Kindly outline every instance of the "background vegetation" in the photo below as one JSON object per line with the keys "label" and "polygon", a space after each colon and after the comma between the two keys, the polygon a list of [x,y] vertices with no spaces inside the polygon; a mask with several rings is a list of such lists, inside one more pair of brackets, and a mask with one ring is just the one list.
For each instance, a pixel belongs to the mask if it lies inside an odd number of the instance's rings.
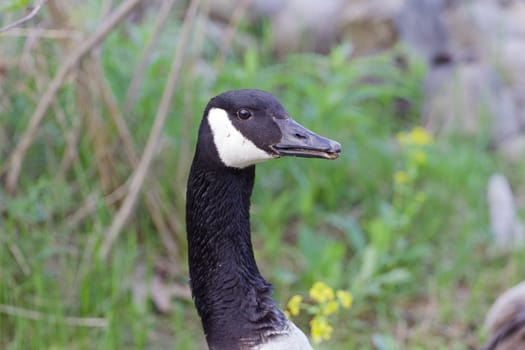
{"label": "background vegetation", "polygon": [[[374,56],[350,59],[351,44],[341,44],[328,55],[298,54],[277,59],[272,54],[272,38],[263,21],[253,28],[235,16],[219,37],[212,35],[206,15],[206,3],[191,2],[188,6],[166,1],[134,8],[131,16],[117,17],[119,10],[137,1],[125,1],[110,8],[106,2],[72,2],[67,5],[50,0],[35,21],[0,35],[0,185],[0,349],[199,349],[205,347],[201,327],[188,294],[184,221],[184,190],[196,133],[203,109],[210,97],[228,89],[257,88],[273,92],[296,120],[309,128],[343,143],[342,156],[336,161],[285,159],[259,165],[252,209],[254,246],[262,273],[275,285],[275,298],[284,304],[293,294],[305,294],[316,281],[353,292],[353,307],[336,315],[332,337],[318,347],[328,349],[474,349],[486,338],[482,326],[486,311],[497,295],[520,280],[525,260],[523,250],[504,254],[492,248],[485,196],[487,177],[502,168],[522,180],[524,168],[506,168],[490,150],[488,136],[434,135],[426,140],[419,130],[424,66],[401,48]],[[19,10],[2,13],[4,24],[21,16]],[[304,329],[308,329],[308,318],[302,313],[295,320]],[[160,301],[171,296],[168,306]],[[238,39],[248,35],[256,40]]]}

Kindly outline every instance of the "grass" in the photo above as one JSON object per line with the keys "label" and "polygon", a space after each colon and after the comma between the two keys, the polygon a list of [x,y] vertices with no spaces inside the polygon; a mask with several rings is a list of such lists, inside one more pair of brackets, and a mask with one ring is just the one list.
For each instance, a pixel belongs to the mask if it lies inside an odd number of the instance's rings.
{"label": "grass", "polygon": [[[348,60],[349,45],[338,46],[328,56],[297,54],[275,62],[265,45],[237,50],[222,63],[216,58],[217,46],[205,40],[202,48],[191,47],[191,59],[186,63],[161,140],[159,150],[144,191],[150,191],[156,181],[164,217],[183,223],[184,187],[198,124],[207,99],[219,92],[237,88],[258,88],[274,92],[294,118],[312,130],[342,142],[342,157],[336,161],[285,159],[259,165],[252,207],[254,244],[261,271],[275,286],[275,298],[284,305],[293,294],[305,294],[315,281],[323,281],[335,288],[353,291],[354,307],[335,316],[333,338],[320,344],[321,349],[470,349],[480,345],[486,336],[481,328],[486,311],[496,296],[522,278],[519,267],[525,264],[525,253],[518,251],[505,255],[492,248],[484,193],[488,177],[498,169],[508,170],[515,181],[523,179],[523,169],[505,164],[488,150],[488,138],[435,134],[433,142],[425,147],[426,163],[416,166],[408,162],[407,153],[396,140],[396,135],[421,123],[423,65],[399,49],[377,56]],[[176,297],[171,314],[158,314],[149,298],[138,298],[134,288],[149,288],[159,265],[168,262],[174,269],[169,278],[185,285],[187,274],[184,230],[171,230],[179,249],[176,257],[168,253],[151,218],[153,213],[143,197],[137,204],[134,216],[113,246],[108,260],[99,260],[97,252],[119,204],[112,204],[104,197],[125,181],[133,169],[127,162],[109,112],[96,89],[89,87],[90,96],[78,97],[83,86],[68,80],[47,116],[25,160],[18,191],[14,197],[0,189],[0,347],[7,349],[201,349],[205,341],[191,301]],[[34,48],[34,75],[14,63],[3,81],[0,125],[2,165],[26,128],[34,107],[60,60],[59,43],[39,40]],[[124,116],[136,149],[142,150],[149,133],[170,64],[171,53],[177,46],[180,23],[171,21],[155,49],[132,114]],[[155,20],[151,13],[142,21],[114,31],[104,43],[99,61],[119,108],[123,107],[129,83]],[[11,38],[0,45],[11,48],[10,63],[22,56],[23,40]],[[68,136],[76,135],[75,157],[69,167],[63,165],[68,149]],[[78,221],[71,220],[90,197],[94,200],[94,210]],[[396,184],[395,172],[408,170],[417,172],[409,183]],[[75,326],[75,319],[92,318],[102,322],[102,327]],[[295,321],[307,331],[309,319],[301,314]],[[413,204],[422,192],[425,199],[415,210]],[[398,57],[408,57],[406,64],[398,65]],[[260,42],[270,44],[272,39],[264,35]],[[142,268],[145,276],[136,277]]]}

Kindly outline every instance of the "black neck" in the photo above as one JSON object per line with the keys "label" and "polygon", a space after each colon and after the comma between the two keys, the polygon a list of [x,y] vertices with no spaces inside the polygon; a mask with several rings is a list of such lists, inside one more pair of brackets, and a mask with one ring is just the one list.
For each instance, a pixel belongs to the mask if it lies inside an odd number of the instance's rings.
{"label": "black neck", "polygon": [[254,183],[255,171],[254,166],[243,169],[221,167],[199,160],[197,156],[193,162],[188,181],[186,215],[189,256],[190,281],[193,295],[210,347],[221,349],[236,349],[240,341],[261,342],[265,337],[283,330],[286,322],[284,315],[279,311],[271,297],[271,286],[260,274],[255,261],[251,240],[249,216],[250,199]]}

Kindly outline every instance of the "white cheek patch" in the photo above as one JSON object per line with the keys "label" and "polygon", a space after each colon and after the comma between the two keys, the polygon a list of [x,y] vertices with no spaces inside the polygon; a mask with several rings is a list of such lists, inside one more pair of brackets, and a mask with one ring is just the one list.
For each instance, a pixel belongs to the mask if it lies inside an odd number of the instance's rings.
{"label": "white cheek patch", "polygon": [[221,160],[226,166],[238,168],[244,168],[259,162],[274,158],[274,156],[259,148],[237,130],[231,122],[226,111],[219,108],[211,108],[207,117],[212,133],[214,142]]}

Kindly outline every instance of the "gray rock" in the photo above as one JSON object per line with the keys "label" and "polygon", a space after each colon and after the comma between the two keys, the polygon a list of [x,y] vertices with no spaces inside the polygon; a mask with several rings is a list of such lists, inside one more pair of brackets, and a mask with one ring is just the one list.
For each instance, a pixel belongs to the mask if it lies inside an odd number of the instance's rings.
{"label": "gray rock", "polygon": [[516,108],[509,89],[504,86],[497,72],[490,66],[481,63],[474,62],[450,66],[436,67],[430,70],[425,83],[425,93],[424,116],[431,129],[460,130],[468,134],[475,134],[480,132],[485,125],[491,126],[493,139],[498,140],[510,137],[518,132]]}
{"label": "gray rock", "polygon": [[337,24],[339,20],[342,3],[342,0],[327,0],[323,1],[309,0],[282,0],[284,5],[273,17],[271,23],[272,31],[274,35],[275,47],[277,55],[283,55],[287,53],[298,51],[312,51],[324,53],[329,52],[331,48],[337,41],[338,37]]}
{"label": "gray rock", "polygon": [[428,67],[428,73],[425,84],[424,120],[434,129],[447,130],[459,130],[469,134],[475,134],[488,130],[495,148],[502,149],[506,157],[515,158],[517,153],[523,154],[520,147],[513,149],[520,142],[513,142],[513,138],[520,137],[525,129],[525,1],[505,1],[481,0],[473,1],[449,0],[407,0],[401,12],[397,23],[401,39],[424,60]]}
{"label": "gray rock", "polygon": [[508,139],[502,140],[500,142],[497,146],[497,151],[500,156],[507,161],[511,163],[521,163],[525,158],[525,135],[521,134],[515,137],[509,137]]}
{"label": "gray rock", "polygon": [[523,244],[524,240],[524,227],[517,216],[514,198],[512,191],[506,177],[500,174],[493,174],[489,180],[487,192],[491,227],[494,239],[496,243],[499,247],[510,249]]}
{"label": "gray rock", "polygon": [[407,0],[351,0],[344,3],[338,25],[343,40],[351,42],[354,49],[354,53],[358,55],[367,54],[390,48],[398,42],[399,32],[395,22]]}
{"label": "gray rock", "polygon": [[438,65],[444,61],[448,62],[453,60],[450,45],[449,33],[444,23],[443,13],[446,5],[445,0],[407,0],[401,10],[396,22],[402,41],[415,52],[424,59],[429,66]]}

